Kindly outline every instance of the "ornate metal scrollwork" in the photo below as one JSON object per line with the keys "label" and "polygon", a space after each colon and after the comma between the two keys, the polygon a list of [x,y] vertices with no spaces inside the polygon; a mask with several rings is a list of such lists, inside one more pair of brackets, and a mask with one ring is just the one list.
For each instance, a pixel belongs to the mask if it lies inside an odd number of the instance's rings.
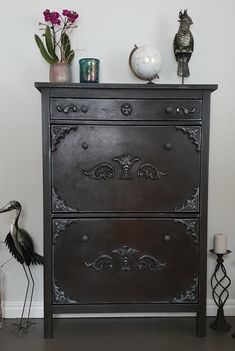
{"label": "ornate metal scrollwork", "polygon": [[112,254],[113,253],[119,256],[120,262],[121,271],[127,271],[131,270],[130,265],[130,261],[139,251],[133,248],[129,248],[129,247],[125,245],[125,246],[112,250]]}
{"label": "ornate metal scrollwork", "polygon": [[84,263],[86,267],[91,268],[96,271],[107,270],[111,270],[113,267],[113,260],[111,256],[107,255],[101,255],[97,257],[93,262],[89,263],[86,262]]}
{"label": "ornate metal scrollwork", "polygon": [[176,126],[176,130],[178,131],[182,131],[191,141],[192,139],[192,143],[196,146],[195,150],[199,152],[201,151],[201,132],[200,128],[186,127],[182,127]]}
{"label": "ornate metal scrollwork", "polygon": [[158,168],[153,165],[149,163],[145,163],[140,166],[137,171],[137,176],[140,178],[155,180],[160,179],[164,176],[168,174],[168,172],[163,172],[158,169]]}
{"label": "ornate metal scrollwork", "polygon": [[[92,168],[87,170],[83,170],[82,173],[90,179],[99,180],[103,179],[105,180],[110,179],[115,177],[116,173],[113,167],[108,163],[101,163],[96,165]],[[120,155],[116,156],[111,160],[118,163],[122,170],[122,172],[118,179],[123,180],[133,180],[132,176],[130,175],[130,171],[133,166],[136,162],[141,160],[139,157],[133,156],[127,153]],[[160,179],[164,176],[168,174],[168,172],[164,172],[160,171],[157,167],[150,163],[145,163],[140,165],[136,173],[138,178],[156,180]]]}
{"label": "ornate metal scrollwork", "polygon": [[158,270],[159,271],[164,269],[165,267],[166,269],[166,262],[162,263],[155,258],[155,257],[148,255],[143,255],[138,259],[137,266],[139,270],[147,270],[154,271]]}
{"label": "ornate metal scrollwork", "polygon": [[78,129],[78,126],[69,127],[67,126],[52,126],[51,131],[51,148],[52,152],[56,151],[57,150],[57,146],[56,145],[60,143],[61,140],[65,138],[65,135],[69,134],[72,130],[75,131]]}
{"label": "ornate metal scrollwork", "polygon": [[139,161],[140,159],[141,158],[134,156],[129,155],[131,154],[124,153],[124,154],[117,156],[115,156],[112,160],[118,163],[122,169],[122,173],[120,177],[118,178],[121,180],[128,180],[132,179],[132,178],[129,173],[130,168],[131,169],[135,162]]}
{"label": "ornate metal scrollwork", "polygon": [[126,117],[132,114],[132,112],[133,108],[132,108],[131,104],[127,103],[123,103],[125,104],[122,104],[121,109],[122,116],[123,115]]}
{"label": "ornate metal scrollwork", "polygon": [[78,212],[80,211],[69,206],[69,205],[66,201],[62,199],[61,195],[57,193],[56,189],[53,186],[52,191],[52,207],[53,211],[66,212]]}
{"label": "ornate metal scrollwork", "polygon": [[56,240],[60,235],[65,233],[66,227],[70,226],[73,223],[77,223],[80,221],[78,220],[63,220],[59,219],[61,220],[54,220],[54,228],[53,245],[57,244],[56,243]]}
{"label": "ornate metal scrollwork", "polygon": [[199,244],[198,231],[198,222],[197,220],[187,219],[175,219],[174,221],[175,223],[179,223],[184,226],[185,226],[186,230],[187,233],[193,237],[194,241],[195,244]]}
{"label": "ornate metal scrollwork", "polygon": [[193,194],[192,198],[188,200],[185,201],[187,202],[180,207],[181,208],[176,207],[175,210],[177,212],[194,212],[199,210],[199,188],[198,186],[195,190],[195,194]]}
{"label": "ornate metal scrollwork", "polygon": [[193,106],[189,111],[189,109],[185,107],[179,106],[178,108],[177,106],[176,112],[179,113],[182,111],[184,115],[186,115],[194,113],[196,110]]}
{"label": "ornate metal scrollwork", "polygon": [[57,106],[56,107],[56,108],[58,112],[63,112],[61,113],[67,114],[71,111],[72,112],[77,112],[78,110],[77,106],[76,106],[72,104],[68,105],[63,107],[59,105]]}
{"label": "ornate metal scrollwork", "polygon": [[82,173],[88,177],[90,179],[99,180],[103,179],[106,180],[115,176],[115,172],[113,168],[110,164],[106,163],[102,163],[95,165],[92,169],[88,170],[83,170]]}
{"label": "ornate metal scrollwork", "polygon": [[78,303],[77,301],[70,299],[62,289],[56,285],[55,280],[53,280],[53,302],[56,304],[74,304]]}
{"label": "ornate metal scrollwork", "polygon": [[176,296],[173,300],[174,303],[186,303],[197,302],[197,294],[198,282],[198,278],[194,278],[193,283],[190,287],[191,288],[187,289],[185,293],[180,296],[180,298],[176,298]]}
{"label": "ornate metal scrollwork", "polygon": [[162,270],[167,267],[167,264],[161,262],[154,257],[150,255],[143,255],[139,256],[139,251],[133,248],[129,247],[125,245],[123,246],[112,250],[112,254],[114,254],[114,256],[102,254],[90,263],[86,262],[84,263],[86,267],[90,268],[96,271],[107,270],[111,270],[114,268],[116,268],[123,272],[126,271],[133,271],[137,270],[142,271],[140,270],[158,271]]}

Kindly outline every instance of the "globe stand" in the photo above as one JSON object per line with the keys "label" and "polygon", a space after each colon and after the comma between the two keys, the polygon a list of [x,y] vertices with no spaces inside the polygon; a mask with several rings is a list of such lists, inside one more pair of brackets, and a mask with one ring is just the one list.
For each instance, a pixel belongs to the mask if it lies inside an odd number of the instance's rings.
{"label": "globe stand", "polygon": [[214,250],[210,250],[210,252],[217,255],[217,263],[213,274],[211,278],[212,295],[215,303],[218,308],[216,319],[213,323],[210,324],[210,328],[220,331],[228,331],[231,327],[231,325],[227,323],[224,316],[224,312],[223,308],[229,296],[228,288],[231,284],[231,281],[227,274],[224,264],[223,256],[232,252],[229,250],[224,254],[217,254]]}

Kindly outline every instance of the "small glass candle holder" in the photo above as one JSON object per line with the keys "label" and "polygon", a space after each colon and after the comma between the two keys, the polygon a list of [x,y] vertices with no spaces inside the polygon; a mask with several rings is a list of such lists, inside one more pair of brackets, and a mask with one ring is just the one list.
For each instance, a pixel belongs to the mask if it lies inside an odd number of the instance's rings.
{"label": "small glass candle holder", "polygon": [[80,83],[99,83],[99,72],[100,60],[95,58],[83,58],[79,60],[80,72]]}

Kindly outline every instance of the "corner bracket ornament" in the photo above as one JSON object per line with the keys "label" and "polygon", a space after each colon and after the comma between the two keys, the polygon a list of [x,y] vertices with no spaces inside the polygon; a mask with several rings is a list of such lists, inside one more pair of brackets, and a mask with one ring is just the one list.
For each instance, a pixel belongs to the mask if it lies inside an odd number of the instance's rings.
{"label": "corner bracket ornament", "polygon": [[195,244],[199,244],[198,229],[198,222],[197,220],[187,219],[175,219],[174,221],[175,223],[179,223],[184,226],[185,226],[187,234],[191,235],[193,237],[194,241]]}
{"label": "corner bracket ornament", "polygon": [[79,210],[74,208],[70,207],[66,201],[62,199],[61,195],[57,193],[56,189],[53,186],[52,191],[52,206],[53,211],[71,212],[79,212]]}
{"label": "corner bracket ornament", "polygon": [[69,134],[72,130],[75,131],[79,128],[76,126],[71,127],[65,126],[52,126],[51,131],[51,148],[52,152],[56,151],[57,150],[57,146],[56,145],[60,143],[61,140],[65,138],[65,136]]}
{"label": "corner bracket ornament", "polygon": [[159,271],[164,270],[167,266],[166,262],[161,262],[153,256],[149,255],[143,255],[139,256],[139,251],[133,248],[129,247],[125,245],[123,246],[112,250],[111,255],[104,254],[100,255],[91,262],[83,262],[86,267],[96,271],[108,271],[116,268],[118,270],[122,272],[135,271]]}
{"label": "corner bracket ornament", "polygon": [[74,304],[78,303],[77,301],[73,300],[71,300],[61,288],[56,285],[56,281],[54,280],[53,280],[53,302],[56,304]]}
{"label": "corner bracket ornament", "polygon": [[201,151],[201,131],[199,127],[195,128],[191,127],[181,127],[177,126],[175,127],[177,131],[180,131],[188,137],[196,147],[195,150],[199,152]]}
{"label": "corner bracket ornament", "polygon": [[77,223],[80,221],[78,220],[54,220],[54,228],[53,245],[57,244],[56,243],[56,240],[60,235],[65,233],[66,228],[72,224],[73,223]]}
{"label": "corner bracket ornament", "polygon": [[177,207],[175,209],[175,211],[178,212],[195,212],[199,210],[199,187],[197,187],[196,189],[195,187],[195,192],[192,197],[191,199],[185,201],[187,202],[180,207],[181,208]]}
{"label": "corner bracket ornament", "polygon": [[176,298],[176,296],[173,300],[174,303],[186,303],[197,302],[197,293],[198,283],[198,279],[197,277],[193,279],[193,284],[187,289],[185,293],[180,296],[180,298]]}

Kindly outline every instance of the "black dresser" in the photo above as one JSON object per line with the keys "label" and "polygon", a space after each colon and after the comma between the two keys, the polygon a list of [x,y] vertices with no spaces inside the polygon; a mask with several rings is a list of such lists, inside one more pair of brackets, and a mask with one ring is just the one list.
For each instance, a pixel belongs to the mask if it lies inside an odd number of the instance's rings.
{"label": "black dresser", "polygon": [[207,255],[207,198],[210,95],[217,85],[91,84],[66,84],[35,83],[42,95],[44,209],[44,244],[45,266],[44,275],[45,337],[53,337],[53,314],[76,313],[169,312],[196,312],[197,335],[204,336],[206,331],[206,277]]}

